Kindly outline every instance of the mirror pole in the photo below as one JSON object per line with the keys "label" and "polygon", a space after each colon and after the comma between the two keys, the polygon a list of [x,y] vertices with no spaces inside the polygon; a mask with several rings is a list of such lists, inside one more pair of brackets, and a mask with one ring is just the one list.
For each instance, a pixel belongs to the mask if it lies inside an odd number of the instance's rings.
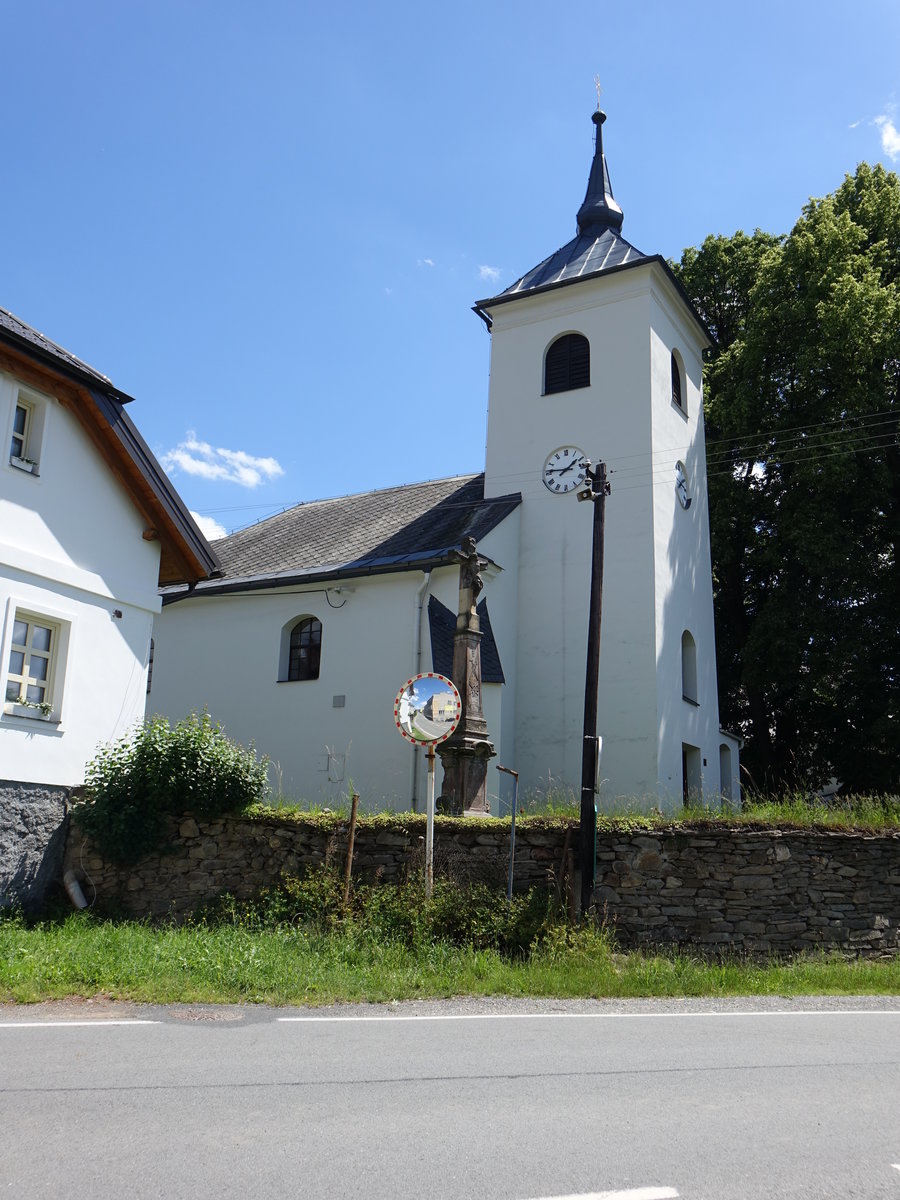
{"label": "mirror pole", "polygon": [[425,889],[426,899],[430,900],[433,888],[433,849],[435,805],[435,752],[433,743],[429,743],[427,753],[427,810],[425,860]]}

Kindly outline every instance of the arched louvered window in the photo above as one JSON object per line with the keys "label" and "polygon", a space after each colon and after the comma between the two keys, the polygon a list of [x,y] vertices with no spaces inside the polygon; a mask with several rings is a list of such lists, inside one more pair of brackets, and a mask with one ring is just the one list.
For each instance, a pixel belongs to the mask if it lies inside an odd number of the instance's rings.
{"label": "arched louvered window", "polygon": [[565,334],[553,342],[546,353],[544,375],[544,395],[546,395],[590,386],[590,348],[588,340],[582,334]]}
{"label": "arched louvered window", "polygon": [[672,401],[676,406],[684,411],[681,369],[674,351],[671,356],[671,371]]}
{"label": "arched louvered window", "polygon": [[322,634],[322,624],[315,617],[308,617],[300,620],[291,630],[289,645],[288,681],[313,680],[319,678]]}
{"label": "arched louvered window", "polygon": [[684,700],[694,705],[698,705],[697,666],[697,654],[695,641],[691,633],[685,629],[682,635],[682,695]]}

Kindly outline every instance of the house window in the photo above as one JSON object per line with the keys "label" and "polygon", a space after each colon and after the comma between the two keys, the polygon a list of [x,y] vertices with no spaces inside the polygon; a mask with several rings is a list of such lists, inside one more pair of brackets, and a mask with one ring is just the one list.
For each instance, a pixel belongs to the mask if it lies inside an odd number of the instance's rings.
{"label": "house window", "polygon": [[34,711],[35,715],[48,716],[53,706],[54,667],[58,653],[59,627],[42,617],[16,610],[11,641],[5,695],[7,711],[14,706]]}
{"label": "house window", "polygon": [[16,396],[9,433],[9,464],[15,468],[37,475],[47,406],[46,400],[38,396],[19,392]]}
{"label": "house window", "polygon": [[294,625],[290,633],[288,671],[287,677],[289,681],[313,680],[319,678],[322,634],[322,625],[315,617],[308,617],[302,619]]}
{"label": "house window", "polygon": [[590,348],[588,340],[582,334],[572,333],[561,336],[552,343],[546,353],[544,371],[544,395],[546,395],[590,386]]}
{"label": "house window", "polygon": [[15,408],[10,450],[10,458],[25,459],[30,419],[30,410],[26,405],[17,402]]}
{"label": "house window", "polygon": [[684,403],[682,373],[676,352],[673,351],[671,355],[671,399],[673,404],[683,412],[686,412]]}
{"label": "house window", "polygon": [[689,631],[685,630],[682,635],[681,647],[682,653],[682,695],[684,700],[693,705],[698,705],[697,672],[697,657],[695,640]]}

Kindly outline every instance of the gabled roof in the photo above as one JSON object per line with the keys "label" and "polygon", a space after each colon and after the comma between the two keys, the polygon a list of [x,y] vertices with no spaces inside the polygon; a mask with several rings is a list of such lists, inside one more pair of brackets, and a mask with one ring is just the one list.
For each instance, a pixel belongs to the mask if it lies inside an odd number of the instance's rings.
{"label": "gabled roof", "polygon": [[159,584],[194,583],[219,571],[219,561],[123,406],[132,398],[113,386],[110,380],[8,311],[0,307],[0,366],[26,383],[55,396],[80,423],[147,523],[144,536],[161,544]]}
{"label": "gabled roof", "polygon": [[170,592],[163,597],[166,604],[190,596],[262,589],[369,574],[424,569],[451,562],[450,554],[467,535],[480,540],[522,502],[519,494],[489,499],[484,498],[484,474],[460,476],[301,504],[215,542],[215,550],[223,566],[223,578],[199,584],[192,592]]}
{"label": "gabled roof", "polygon": [[6,341],[23,345],[34,359],[44,361],[53,368],[64,370],[70,377],[79,379],[93,386],[97,386],[123,403],[130,402],[132,398],[114,387],[109,379],[26,323],[4,308],[0,307],[0,335]]}

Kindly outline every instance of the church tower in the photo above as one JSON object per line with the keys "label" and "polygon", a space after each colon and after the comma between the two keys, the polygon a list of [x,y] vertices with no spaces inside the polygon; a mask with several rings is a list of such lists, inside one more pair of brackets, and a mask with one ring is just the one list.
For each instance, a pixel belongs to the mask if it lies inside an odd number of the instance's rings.
{"label": "church tower", "polygon": [[623,796],[672,810],[686,798],[737,796],[737,740],[719,730],[702,399],[702,355],[711,337],[661,255],[643,255],[621,236],[623,213],[613,196],[601,137],[605,114],[597,111],[595,151],[574,238],[503,292],[476,305],[492,336],[485,488],[487,498],[520,491],[517,612],[503,650],[514,738],[514,757],[524,791],[557,784],[579,791],[590,580],[592,504],[578,502],[579,454],[606,463],[612,490],[606,504],[606,538],[600,661],[599,708],[601,806]]}

